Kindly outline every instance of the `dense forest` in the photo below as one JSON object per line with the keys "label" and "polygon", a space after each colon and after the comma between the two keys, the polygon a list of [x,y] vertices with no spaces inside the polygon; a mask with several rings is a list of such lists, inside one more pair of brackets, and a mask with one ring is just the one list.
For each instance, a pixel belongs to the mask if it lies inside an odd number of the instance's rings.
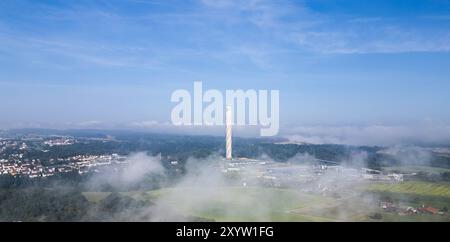
{"label": "dense forest", "polygon": [[138,201],[130,197],[113,192],[105,198],[96,203],[88,201],[79,190],[69,187],[42,188],[32,187],[34,188],[10,189],[0,189],[0,221],[44,221],[48,222],[52,221],[56,222],[61,221],[67,222],[76,221],[148,221],[152,220],[151,213],[148,209],[152,205],[151,201]]}

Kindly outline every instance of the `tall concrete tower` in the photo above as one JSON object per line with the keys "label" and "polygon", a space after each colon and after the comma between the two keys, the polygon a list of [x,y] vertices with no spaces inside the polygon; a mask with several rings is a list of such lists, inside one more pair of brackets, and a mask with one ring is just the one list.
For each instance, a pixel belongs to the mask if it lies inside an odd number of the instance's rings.
{"label": "tall concrete tower", "polygon": [[228,160],[232,160],[232,125],[233,121],[232,114],[232,109],[230,105],[226,106],[226,159]]}

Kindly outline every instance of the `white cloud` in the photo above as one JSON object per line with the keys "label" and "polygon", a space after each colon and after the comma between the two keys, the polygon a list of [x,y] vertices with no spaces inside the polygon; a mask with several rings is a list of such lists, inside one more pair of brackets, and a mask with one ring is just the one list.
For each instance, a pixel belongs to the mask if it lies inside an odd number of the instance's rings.
{"label": "white cloud", "polygon": [[[29,31],[24,32],[5,23],[0,23],[0,51],[37,63],[59,64],[69,60],[72,65],[93,65],[111,67],[130,67],[150,69],[168,69],[172,71],[181,67],[172,65],[174,60],[204,61],[208,59],[234,65],[244,58],[258,67],[269,68],[276,63],[281,63],[276,58],[280,50],[290,50],[284,53],[303,51],[324,54],[394,53],[405,52],[450,52],[450,36],[445,25],[434,24],[432,29],[424,29],[418,25],[400,25],[395,18],[366,18],[351,16],[333,16],[317,13],[298,2],[279,0],[254,0],[248,1],[226,0],[199,0],[200,5],[195,5],[190,12],[174,10],[157,12],[147,11],[133,15],[122,12],[107,4],[78,5],[65,8],[52,7],[40,4],[40,12],[27,17],[41,21],[62,21],[70,23],[71,28],[56,35],[52,33],[32,36]],[[183,38],[174,38],[181,42],[162,47],[156,34],[149,27],[161,29],[161,34],[177,35],[183,33]],[[447,16],[417,16],[417,21],[447,21]],[[144,10],[150,4],[168,4],[163,1],[136,1],[132,4],[142,4]],[[92,38],[86,38],[87,31],[104,33]],[[118,45],[110,40],[110,36],[125,43]],[[88,29],[84,28],[88,22],[93,22]],[[195,48],[195,46],[209,46],[205,48]],[[187,31],[172,32],[179,29]],[[69,30],[71,36],[65,37]]]}
{"label": "white cloud", "polygon": [[[301,4],[294,5],[290,2],[277,0],[273,1],[267,0],[259,0],[242,3],[242,1],[223,1],[201,0],[206,6],[233,11],[245,11],[245,15],[238,20],[242,23],[251,23],[262,30],[272,34],[276,39],[273,43],[273,47],[288,44],[292,44],[301,50],[326,54],[348,54],[381,53],[424,52],[450,52],[450,35],[445,26],[424,29],[418,25],[403,25],[394,17],[387,18],[375,17],[337,16],[328,15],[312,11]],[[448,16],[421,17],[417,16],[416,22],[429,20],[444,21],[448,20]]]}
{"label": "white cloud", "polygon": [[131,128],[132,127],[141,128],[153,128],[158,126],[161,125],[158,121],[152,120],[148,120],[150,121],[146,121],[134,122],[130,123]]}
{"label": "white cloud", "polygon": [[95,126],[101,126],[105,124],[103,121],[93,120],[89,120],[91,121],[85,121],[74,124],[77,126],[87,127],[86,126],[90,127]]}
{"label": "white cloud", "polygon": [[303,126],[290,129],[289,134],[284,135],[291,141],[296,142],[303,142],[315,144],[323,144],[327,143],[338,144],[361,145],[377,145],[386,146],[402,144],[429,144],[450,143],[450,126],[446,125],[436,125],[426,124],[424,125],[411,125],[397,126],[379,125],[357,126]]}

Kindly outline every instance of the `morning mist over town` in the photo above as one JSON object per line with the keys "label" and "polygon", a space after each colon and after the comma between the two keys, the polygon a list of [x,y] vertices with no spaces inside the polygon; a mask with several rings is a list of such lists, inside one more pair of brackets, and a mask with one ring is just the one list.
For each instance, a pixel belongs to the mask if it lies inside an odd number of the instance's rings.
{"label": "morning mist over town", "polygon": [[[449,222],[450,192],[450,8],[450,0],[390,0],[369,1],[347,0],[71,0],[2,0],[0,4],[0,167],[0,222],[155,222],[176,222],[168,237],[209,239],[223,237],[278,238],[278,222],[312,222]],[[265,226],[224,226],[223,233],[210,225],[222,222],[267,222]],[[184,222],[200,222],[195,229]]]}

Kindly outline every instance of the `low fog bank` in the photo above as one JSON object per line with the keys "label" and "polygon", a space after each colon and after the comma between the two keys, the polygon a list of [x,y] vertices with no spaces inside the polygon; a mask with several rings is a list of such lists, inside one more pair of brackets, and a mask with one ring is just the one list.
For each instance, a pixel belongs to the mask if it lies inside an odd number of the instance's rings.
{"label": "low fog bank", "polygon": [[433,123],[424,123],[426,124],[408,125],[377,125],[355,126],[298,126],[290,128],[289,131],[285,131],[282,135],[287,138],[292,142],[308,143],[313,144],[334,144],[357,145],[376,145],[381,146],[406,145],[439,146],[443,145],[450,146],[450,125],[446,125]]}
{"label": "low fog bank", "polygon": [[[291,203],[279,194],[287,194],[286,190],[293,191],[288,195],[299,201],[285,206],[293,208],[281,212],[289,215],[298,212],[295,207],[302,207],[302,200],[307,201],[309,208],[309,213],[319,216],[329,214],[331,208],[334,216],[339,220],[351,220],[354,215],[360,212],[368,213],[376,210],[380,197],[367,192],[367,188],[373,183],[369,180],[363,178],[367,171],[361,172],[367,167],[368,153],[364,151],[350,153],[352,154],[336,164],[326,165],[318,163],[315,156],[307,153],[298,154],[282,164],[275,162],[264,156],[258,159],[274,166],[247,165],[239,172],[225,172],[228,163],[219,155],[215,154],[203,159],[189,158],[184,167],[184,173],[176,182],[166,186],[161,190],[147,192],[142,195],[150,200],[151,204],[142,205],[137,212],[120,211],[116,219],[128,221],[195,221],[212,219],[214,217],[230,220],[244,216],[254,221],[270,221],[275,218],[274,208],[281,203]],[[147,176],[165,178],[166,172],[160,158],[139,154],[135,154],[129,158],[130,163],[128,168],[124,169],[122,174],[104,174],[93,180],[110,181],[112,186],[124,186],[145,181]],[[428,165],[431,158],[430,151],[418,147],[404,146],[395,146],[383,149],[379,153],[389,156],[399,161],[395,167],[414,165]],[[323,204],[313,205],[307,200],[315,196],[323,197],[325,201],[333,201],[335,205],[325,208]],[[273,179],[268,184],[267,179]],[[164,183],[158,182],[159,186]]]}
{"label": "low fog bank", "polygon": [[123,162],[126,165],[119,167],[112,167],[97,174],[91,177],[86,184],[86,189],[96,191],[102,190],[111,191],[124,191],[132,189],[138,190],[149,189],[154,189],[163,186],[167,179],[167,174],[159,156],[151,156],[143,152],[130,154]]}
{"label": "low fog bank", "polygon": [[[431,164],[434,150],[412,146],[392,146],[378,149],[353,149],[345,156],[339,157],[334,161],[324,161],[317,158],[314,154],[306,152],[298,153],[284,162],[275,161],[265,154],[255,159],[237,159],[232,162],[224,160],[221,154],[215,153],[202,159],[191,157],[184,162],[176,162],[142,152],[129,155],[123,161],[123,165],[111,168],[90,176],[82,185],[73,186],[59,182],[43,188],[24,190],[16,193],[9,191],[0,194],[1,205],[11,209],[0,211],[0,220],[52,221],[127,221],[289,221],[293,219],[330,218],[330,221],[353,221],[361,218],[362,214],[367,217],[378,212],[380,201],[392,200],[386,194],[371,192],[371,186],[393,173],[402,173],[406,179],[440,179],[438,175],[434,177],[415,175],[406,168],[416,166],[425,167]],[[383,164],[392,164],[379,170],[367,169],[374,155],[383,158]],[[19,215],[13,211],[18,201],[36,201],[32,203],[23,203]],[[380,182],[389,184],[399,182],[392,180]],[[410,201],[409,197],[405,196],[402,201]],[[46,213],[37,213],[35,208]]]}

